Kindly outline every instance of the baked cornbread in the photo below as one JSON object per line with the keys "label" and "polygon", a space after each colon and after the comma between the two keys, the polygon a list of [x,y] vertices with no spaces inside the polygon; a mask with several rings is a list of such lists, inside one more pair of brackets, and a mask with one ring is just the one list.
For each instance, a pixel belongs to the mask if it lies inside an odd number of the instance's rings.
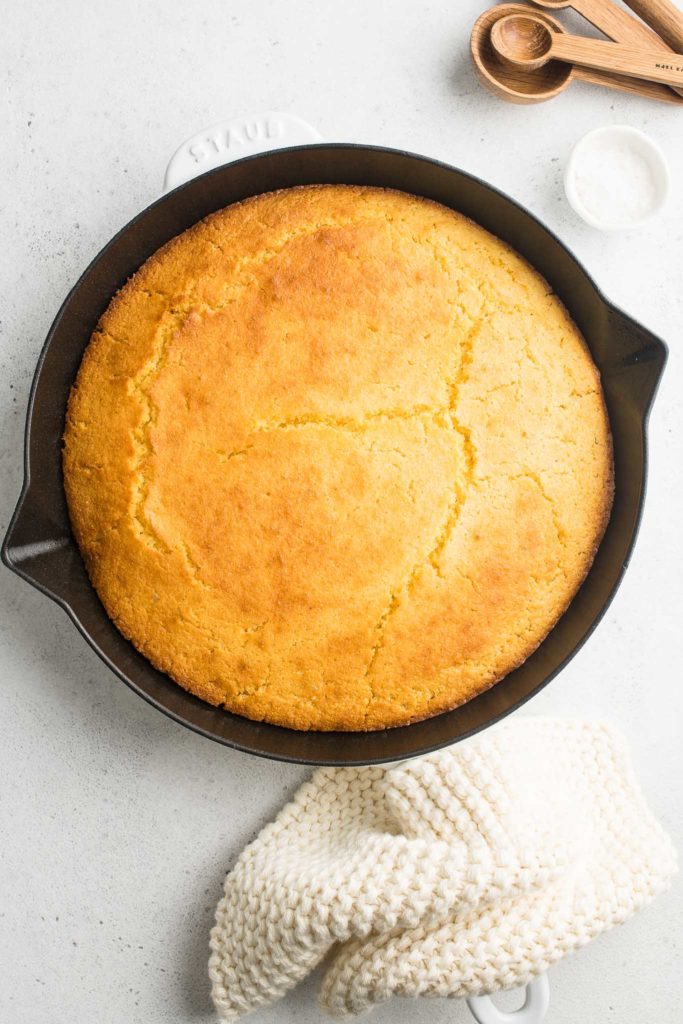
{"label": "baked cornbread", "polygon": [[94,586],[114,623],[151,662],[200,698],[249,718],[304,730],[371,730],[405,724],[452,708],[488,688],[531,654],[566,608],[587,573],[608,520],[612,496],[611,437],[598,374],[578,329],[542,277],[504,244],[462,216],[431,202],[393,191],[319,185],[266,194],[217,212],[159,249],[115,296],[92,336],[68,404],[63,473],[73,528]]}

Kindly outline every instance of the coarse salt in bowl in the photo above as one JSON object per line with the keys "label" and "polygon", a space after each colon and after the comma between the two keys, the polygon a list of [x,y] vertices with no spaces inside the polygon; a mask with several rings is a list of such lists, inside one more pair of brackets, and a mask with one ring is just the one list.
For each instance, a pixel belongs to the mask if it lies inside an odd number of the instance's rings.
{"label": "coarse salt in bowl", "polygon": [[670,184],[667,164],[661,149],[644,133],[630,126],[614,125],[595,129],[581,138],[572,151],[565,173],[564,184],[568,201],[576,213],[589,225],[606,231],[627,229],[638,225],[649,219],[663,207],[668,195]]}

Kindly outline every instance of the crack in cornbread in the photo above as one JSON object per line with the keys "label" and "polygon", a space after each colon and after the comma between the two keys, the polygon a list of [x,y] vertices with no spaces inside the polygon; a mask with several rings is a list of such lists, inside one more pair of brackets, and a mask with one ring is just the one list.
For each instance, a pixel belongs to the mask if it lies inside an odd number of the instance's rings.
{"label": "crack in cornbread", "polygon": [[202,699],[248,717],[300,729],[376,729],[405,724],[456,706],[492,685],[532,653],[568,605],[588,570],[608,520],[612,495],[611,439],[599,378],[581,335],[544,280],[510,249],[470,221],[436,204],[396,192],[358,187],[316,186],[263,195],[212,215],[159,250],[111,301],[88,345],[69,403],[65,433],[64,480],[73,527],[93,584],[114,623],[152,663]]}

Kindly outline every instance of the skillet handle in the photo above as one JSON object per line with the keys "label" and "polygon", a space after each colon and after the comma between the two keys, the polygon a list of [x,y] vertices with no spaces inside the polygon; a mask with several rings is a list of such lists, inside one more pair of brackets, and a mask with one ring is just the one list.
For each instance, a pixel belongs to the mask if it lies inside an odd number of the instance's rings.
{"label": "skillet handle", "polygon": [[40,483],[29,479],[24,486],[2,545],[1,558],[7,567],[55,599],[61,600],[61,584],[66,579],[73,557],[71,537],[62,524],[61,516],[53,516],[50,505],[41,494]]}
{"label": "skillet handle", "polygon": [[610,341],[612,349],[618,356],[608,373],[611,378],[621,378],[624,393],[628,395],[645,420],[648,415],[654,399],[667,361],[668,351],[666,344],[659,338],[620,310],[613,307],[610,311]]}
{"label": "skillet handle", "polygon": [[505,1012],[500,1010],[494,1005],[489,996],[471,997],[467,999],[468,1007],[477,1024],[542,1024],[548,1010],[550,999],[549,979],[546,973],[532,980],[526,987],[524,1004],[519,1009],[513,1012]]}
{"label": "skillet handle", "polygon": [[171,158],[167,167],[162,191],[166,193],[205,172],[232,161],[268,150],[323,141],[320,133],[306,121],[292,114],[270,111],[217,123],[200,131],[181,144]]}

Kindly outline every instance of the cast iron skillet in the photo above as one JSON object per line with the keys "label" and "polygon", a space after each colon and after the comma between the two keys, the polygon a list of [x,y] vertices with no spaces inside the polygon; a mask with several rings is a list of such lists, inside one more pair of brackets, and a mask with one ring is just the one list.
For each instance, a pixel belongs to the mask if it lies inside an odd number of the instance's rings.
{"label": "cast iron skillet", "polygon": [[[223,744],[266,757],[302,763],[350,765],[387,762],[424,753],[472,735],[519,707],[557,674],[587,639],[606,609],[628,563],[641,514],[646,474],[645,421],[668,354],[664,343],[605,300],[582,267],[554,235],[515,202],[482,181],[450,166],[410,153],[362,145],[324,144],[269,151],[210,171],[165,195],[123,228],[92,262],[66,299],[49,332],[38,363],[28,408],[25,449],[25,483],[1,551],[6,566],[61,605],[102,660],[132,689],[175,720]],[[344,183],[391,187],[433,199],[463,213],[509,243],[543,274],[566,305],[585,336],[602,377],[615,446],[616,490],[612,517],[590,573],[570,607],[536,652],[519,668],[486,693],[454,711],[414,725],[373,733],[303,733],[250,721],[202,703],[152,667],[113,626],[90,583],[70,528],[62,482],[61,443],[67,397],[91,333],[114,292],[161,245],[211,212],[246,197],[274,189],[308,183]]]}

